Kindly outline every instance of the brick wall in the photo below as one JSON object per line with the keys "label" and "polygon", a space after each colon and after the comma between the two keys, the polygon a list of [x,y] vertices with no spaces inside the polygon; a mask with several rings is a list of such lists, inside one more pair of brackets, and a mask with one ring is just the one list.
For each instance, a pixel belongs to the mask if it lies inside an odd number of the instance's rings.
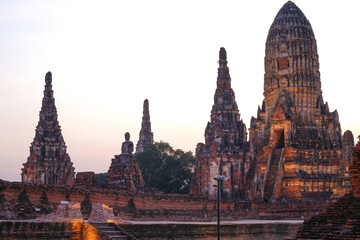
{"label": "brick wall", "polygon": [[[197,199],[187,195],[153,193],[149,192],[137,192],[108,190],[97,188],[88,189],[65,186],[54,186],[0,181],[0,194],[2,200],[0,202],[0,219],[27,219],[38,218],[51,220],[72,219],[77,219],[81,218],[81,204],[84,200],[87,194],[92,205],[92,210],[93,218],[106,220],[110,217],[120,221],[129,220],[175,220],[192,221],[196,220],[203,221],[212,221],[216,219],[216,200]],[[258,219],[306,218],[327,207],[329,202],[314,201],[304,202],[282,202],[274,203],[225,201],[221,203],[221,211],[224,220],[245,219],[251,218]],[[28,198],[27,208],[23,208],[24,204],[17,204],[22,207],[15,208],[15,204],[19,202],[19,195],[25,193]],[[48,203],[41,202],[40,197],[46,193]],[[46,213],[42,210],[46,208]],[[96,211],[98,216],[94,216]]]}

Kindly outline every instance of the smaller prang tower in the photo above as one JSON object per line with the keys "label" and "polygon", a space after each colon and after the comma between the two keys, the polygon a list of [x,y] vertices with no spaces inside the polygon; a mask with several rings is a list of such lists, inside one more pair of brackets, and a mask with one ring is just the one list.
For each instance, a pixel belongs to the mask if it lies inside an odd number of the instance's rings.
{"label": "smaller prang tower", "polygon": [[149,103],[148,99],[145,99],[143,105],[143,111],[142,124],[141,129],[139,135],[139,139],[136,146],[136,153],[138,153],[143,152],[148,144],[153,144],[153,134],[151,131],[151,126],[149,110]]}
{"label": "smaller prang tower", "polygon": [[74,168],[70,158],[66,151],[67,148],[63,138],[57,117],[58,117],[52,88],[52,76],[51,72],[48,72],[45,77],[45,82],[46,82],[39,121],[35,131],[35,137],[30,147],[30,155],[27,160],[27,162],[23,164],[24,168],[22,168],[22,182],[27,183],[31,183],[55,185],[74,185]]}
{"label": "smaller prang tower", "polygon": [[195,170],[191,188],[191,194],[204,197],[215,198],[217,193],[215,188],[216,180],[213,179],[220,175],[224,175],[225,179],[222,184],[222,199],[238,199],[240,196],[241,185],[244,181],[244,160],[246,151],[248,147],[246,126],[240,118],[240,116],[233,89],[231,87],[231,80],[227,63],[227,54],[225,49],[221,48],[219,54],[219,64],[217,82],[217,86],[214,97],[214,104],[211,111],[210,121],[207,125],[205,131],[205,143],[197,143],[196,154]]}

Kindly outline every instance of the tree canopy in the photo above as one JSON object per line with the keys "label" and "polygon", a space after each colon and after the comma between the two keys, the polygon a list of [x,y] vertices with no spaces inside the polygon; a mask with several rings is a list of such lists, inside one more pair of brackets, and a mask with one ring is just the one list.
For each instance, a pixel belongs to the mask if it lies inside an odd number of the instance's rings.
{"label": "tree canopy", "polygon": [[101,186],[105,180],[108,174],[106,173],[99,173],[95,174],[96,176],[98,185]]}
{"label": "tree canopy", "polygon": [[150,144],[145,148],[144,152],[136,154],[136,159],[142,172],[143,179],[148,187],[154,187],[166,193],[179,193],[184,194],[189,193],[195,159],[191,151],[185,152],[179,148],[175,150],[166,142],[161,141],[154,144]]}

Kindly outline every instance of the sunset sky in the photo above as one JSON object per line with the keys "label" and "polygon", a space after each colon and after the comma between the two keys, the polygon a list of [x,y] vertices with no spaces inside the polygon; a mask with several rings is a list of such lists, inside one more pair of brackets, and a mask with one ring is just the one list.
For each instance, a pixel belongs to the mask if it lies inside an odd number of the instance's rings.
{"label": "sunset sky", "polygon": [[[232,83],[242,120],[249,126],[251,116],[255,116],[263,98],[263,83],[265,43],[268,31],[278,11],[286,1],[282,0],[259,0],[255,1],[225,0],[190,0],[172,1],[168,0],[94,1],[67,0],[37,1],[0,0],[0,180],[20,181],[21,168],[29,155],[29,147],[35,135],[47,71],[52,71],[55,102],[63,135],[76,172],[82,171],[107,172],[114,154],[119,154],[125,131],[130,132],[132,141],[136,144],[141,125],[143,99],[149,99],[151,121],[155,141],[167,141],[175,148],[194,152],[197,142],[204,142],[204,130],[209,119],[216,85],[218,54],[220,47],[226,47]],[[317,0],[299,0],[294,2],[305,14],[311,24],[317,40],[323,96],[328,103],[331,111],[338,109],[342,131],[351,130],[356,138],[360,133],[359,93],[360,89],[360,0],[333,1]]]}

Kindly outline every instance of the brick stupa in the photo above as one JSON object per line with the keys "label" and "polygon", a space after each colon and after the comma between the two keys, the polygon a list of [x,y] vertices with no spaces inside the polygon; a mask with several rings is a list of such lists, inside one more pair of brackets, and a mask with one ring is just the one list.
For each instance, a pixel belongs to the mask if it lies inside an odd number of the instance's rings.
{"label": "brick stupa", "polygon": [[24,168],[22,168],[22,182],[29,183],[56,185],[73,185],[75,178],[74,168],[69,155],[61,132],[61,128],[58,121],[58,116],[52,89],[52,76],[51,72],[48,72],[45,77],[45,82],[46,82],[39,121],[35,131],[35,137],[30,147],[30,155],[27,160],[27,162],[23,164]]}

